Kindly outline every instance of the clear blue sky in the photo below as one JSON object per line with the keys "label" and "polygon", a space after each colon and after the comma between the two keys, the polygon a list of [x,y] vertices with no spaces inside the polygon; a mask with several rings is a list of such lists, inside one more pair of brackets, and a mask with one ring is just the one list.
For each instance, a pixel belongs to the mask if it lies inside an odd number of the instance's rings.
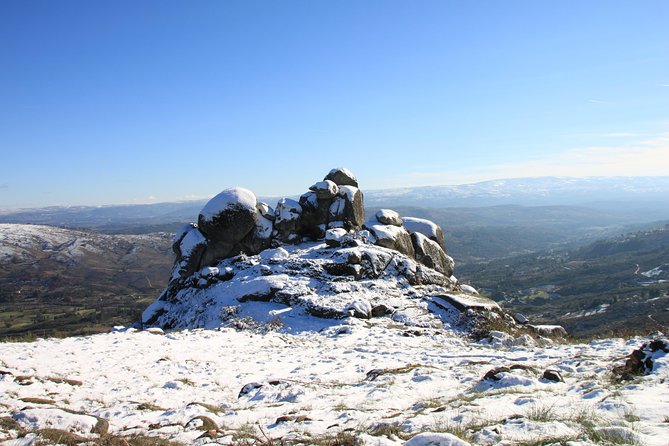
{"label": "clear blue sky", "polygon": [[669,1],[445,1],[289,1],[63,1],[3,0],[0,4],[0,208],[163,201],[207,196],[238,184],[263,195],[299,194],[334,166],[345,165],[358,175],[363,189],[461,183],[495,178],[549,175],[669,175]]}

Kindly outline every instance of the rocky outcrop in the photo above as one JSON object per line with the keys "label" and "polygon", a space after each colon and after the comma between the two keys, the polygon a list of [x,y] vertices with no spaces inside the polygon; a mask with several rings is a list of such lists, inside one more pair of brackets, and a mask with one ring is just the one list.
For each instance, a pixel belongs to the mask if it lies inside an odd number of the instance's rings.
{"label": "rocky outcrop", "polygon": [[[443,250],[443,233],[439,226],[427,220],[405,217],[390,209],[382,209],[365,222],[364,198],[354,174],[344,167],[331,170],[322,181],[316,182],[297,200],[281,198],[274,209],[265,203],[259,203],[251,191],[238,187],[225,190],[210,200],[198,215],[198,223],[185,226],[175,237],[173,247],[176,259],[170,283],[157,301],[145,311],[143,322],[169,328],[216,325],[236,303],[267,302],[289,306],[296,305],[311,315],[330,318],[347,317],[368,318],[389,315],[404,317],[401,305],[388,301],[389,296],[406,297],[408,303],[422,293],[430,293],[429,301],[438,307],[439,296],[462,291],[453,275],[453,261]],[[444,311],[459,310],[458,305],[446,304]],[[481,298],[489,304],[485,311],[499,308],[491,301]]]}
{"label": "rocky outcrop", "polygon": [[402,218],[397,212],[389,209],[381,209],[365,224],[364,198],[354,174],[344,167],[331,169],[323,180],[312,185],[309,191],[300,196],[299,201],[283,197],[273,210],[268,204],[258,202],[252,191],[239,187],[225,190],[210,200],[203,208],[198,217],[198,223],[187,226],[176,236],[173,247],[176,257],[173,279],[187,277],[203,267],[214,266],[220,261],[240,254],[255,255],[276,244],[294,244],[310,240],[324,240],[332,246],[339,246],[342,239],[348,232],[366,228],[369,232],[368,241],[380,246],[397,251],[448,277],[453,273],[453,261],[442,248],[444,243],[442,230],[434,223],[428,220],[409,217]]}

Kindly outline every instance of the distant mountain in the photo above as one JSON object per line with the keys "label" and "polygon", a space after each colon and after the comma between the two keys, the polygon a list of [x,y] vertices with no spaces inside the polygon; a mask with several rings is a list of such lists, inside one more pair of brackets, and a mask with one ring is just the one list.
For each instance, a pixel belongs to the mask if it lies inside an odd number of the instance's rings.
{"label": "distant mountain", "polygon": [[584,178],[562,177],[545,177],[493,180],[469,184],[446,186],[437,186],[364,191],[367,206],[422,206],[443,208],[448,207],[475,207],[513,204],[527,206],[575,205],[594,205],[609,207],[614,203],[624,202],[641,203],[660,202],[669,203],[669,175],[660,177],[592,177]]}
{"label": "distant mountain", "polygon": [[107,331],[112,324],[130,323],[138,319],[140,310],[153,300],[167,279],[173,258],[170,234],[130,235],[106,235],[93,232],[34,225],[0,224],[0,339],[9,336],[22,336],[29,333],[42,336],[65,332],[69,334]]}
{"label": "distant mountain", "polygon": [[461,279],[472,282],[507,308],[519,311],[539,321],[556,321],[573,333],[579,335],[601,334],[610,329],[637,331],[641,329],[653,330],[662,329],[669,324],[669,225],[650,230],[639,231],[621,236],[604,239],[574,250],[548,253],[536,253],[463,265],[460,269]]}
{"label": "distant mountain", "polygon": [[[643,222],[669,219],[669,176],[656,177],[602,177],[580,178],[550,177],[498,180],[452,186],[440,186],[378,190],[364,190],[366,207],[371,208],[393,208],[404,207],[441,209],[454,207],[471,208],[516,205],[522,207],[512,211],[503,208],[501,213],[494,209],[481,214],[475,210],[458,210],[457,214],[462,215],[475,223],[478,215],[484,215],[481,225],[487,224],[487,216],[495,214],[510,225],[516,225],[523,217],[523,207],[546,206],[577,206],[592,214],[593,210],[606,212],[617,218]],[[207,200],[131,205],[53,207],[0,211],[0,223],[23,223],[88,228],[111,232],[127,231],[148,232],[164,230],[175,230],[182,224],[193,220]],[[278,197],[259,197],[259,199],[275,207]],[[567,218],[558,208],[551,217],[563,220]],[[544,218],[550,216],[544,211]]]}

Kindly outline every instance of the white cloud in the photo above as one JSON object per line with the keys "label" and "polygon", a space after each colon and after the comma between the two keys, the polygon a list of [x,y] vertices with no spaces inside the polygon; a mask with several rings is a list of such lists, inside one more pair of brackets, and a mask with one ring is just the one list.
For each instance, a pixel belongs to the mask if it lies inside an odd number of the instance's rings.
{"label": "white cloud", "polygon": [[[650,139],[612,146],[596,146],[575,148],[541,158],[530,159],[520,162],[506,163],[466,168],[456,171],[444,171],[410,172],[395,179],[394,187],[403,187],[448,184],[461,184],[494,179],[551,176],[568,176],[577,177],[600,176],[669,176],[669,132]],[[381,187],[391,187],[389,184]]]}

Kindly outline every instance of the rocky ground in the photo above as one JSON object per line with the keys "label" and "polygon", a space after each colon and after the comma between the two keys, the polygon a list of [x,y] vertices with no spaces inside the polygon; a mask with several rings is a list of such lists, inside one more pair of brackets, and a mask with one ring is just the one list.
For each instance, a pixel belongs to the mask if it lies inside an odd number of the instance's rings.
{"label": "rocky ground", "polygon": [[3,344],[0,353],[0,440],[7,445],[29,445],[58,434],[73,436],[81,442],[118,438],[158,437],[186,444],[348,444],[399,445],[419,433],[451,433],[467,443],[454,443],[451,436],[442,436],[439,444],[633,444],[666,445],[669,434],[669,359],[662,350],[651,354],[652,363],[647,375],[633,374],[622,381],[619,367],[642,340],[609,339],[583,344],[549,344],[542,347],[496,342],[491,337],[475,343],[448,329],[407,327],[384,317],[367,320],[349,318],[321,327],[320,333],[307,330],[292,334],[264,329],[187,330],[164,334],[159,330],[138,331],[130,329],[86,337],[41,340],[31,343]]}

